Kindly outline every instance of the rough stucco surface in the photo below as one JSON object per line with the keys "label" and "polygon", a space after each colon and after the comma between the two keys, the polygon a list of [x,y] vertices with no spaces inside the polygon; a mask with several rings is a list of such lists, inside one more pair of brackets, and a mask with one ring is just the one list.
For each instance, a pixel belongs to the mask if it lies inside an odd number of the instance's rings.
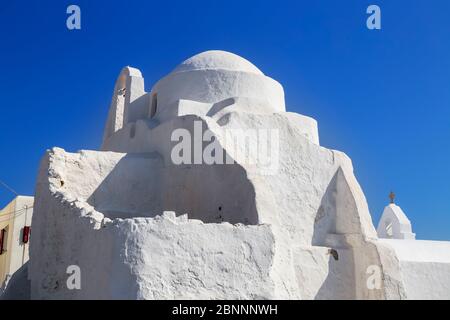
{"label": "rough stucco surface", "polygon": [[[165,212],[158,216],[149,218],[108,219],[86,202],[89,191],[96,190],[105,176],[125,154],[94,152],[84,152],[80,154],[68,154],[60,149],[54,149],[43,162],[51,176],[45,174],[39,177],[38,188],[45,193],[54,192],[45,202],[37,201],[36,205],[42,213],[40,219],[36,220],[33,247],[46,248],[46,250],[33,250],[30,274],[32,281],[32,298],[57,298],[146,299],[231,298],[266,299],[273,298],[273,282],[270,275],[274,252],[274,238],[269,225],[250,226],[232,225],[228,223],[206,224],[198,220],[188,219],[186,215],[176,217],[175,213]],[[82,290],[67,290],[65,268],[70,265],[78,265],[82,271]],[[89,178],[79,175],[79,170],[86,170]],[[38,199],[44,199],[44,195],[39,192]],[[78,183],[77,179],[83,179],[85,184]]]}
{"label": "rough stucco surface", "polygon": [[[416,297],[423,293],[411,285],[427,286],[448,276],[447,267],[423,260],[420,266],[405,263],[396,249],[378,240],[365,197],[354,175],[351,161],[344,153],[320,147],[316,120],[304,116],[285,112],[283,88],[277,82],[265,76],[247,61],[237,56],[214,52],[190,59],[155,85],[150,93],[142,93],[143,77],[131,67],[122,71],[115,88],[125,85],[126,93],[123,99],[114,94],[101,151],[81,151],[73,154],[54,147],[42,160],[37,186],[29,271],[32,298],[41,299],[107,299],[111,298],[142,299],[399,299]],[[234,164],[173,164],[170,153],[176,143],[170,140],[173,130],[181,128],[194,135],[200,122],[201,129],[208,129],[223,148],[226,155],[236,160]],[[239,149],[228,148],[226,144],[230,129],[278,130],[279,138],[277,167],[268,173],[259,166],[240,160]],[[68,265],[79,265],[82,272],[82,290],[68,290],[65,285]],[[380,267],[381,285],[369,289],[367,269],[372,266]],[[429,275],[432,279],[414,279],[409,276],[413,270],[421,267],[434,269],[439,273]],[[435,296],[445,298],[448,291],[443,287]],[[254,137],[249,137],[250,146],[257,143]],[[142,112],[146,102],[149,113]]]}
{"label": "rough stucco surface", "polygon": [[406,296],[410,299],[450,299],[450,242],[436,241],[412,240],[404,240],[382,239],[381,244],[394,250],[398,259],[398,267],[401,273]]}
{"label": "rough stucco surface", "polygon": [[[136,219],[124,221],[117,225],[119,235],[117,240],[126,244],[127,253],[124,266],[120,261],[122,269],[130,268],[133,279],[121,278],[122,282],[126,289],[137,282],[142,285],[137,296],[122,296],[123,292],[131,292],[120,287],[113,290],[119,297],[132,298],[158,299],[269,299],[273,297],[273,281],[270,276],[271,267],[275,248],[273,236],[269,226],[264,225],[247,227],[243,226],[233,226],[227,223],[219,224],[205,224],[188,219],[184,216],[176,219],[165,218],[161,219]],[[117,276],[122,276],[123,272],[119,268]]]}

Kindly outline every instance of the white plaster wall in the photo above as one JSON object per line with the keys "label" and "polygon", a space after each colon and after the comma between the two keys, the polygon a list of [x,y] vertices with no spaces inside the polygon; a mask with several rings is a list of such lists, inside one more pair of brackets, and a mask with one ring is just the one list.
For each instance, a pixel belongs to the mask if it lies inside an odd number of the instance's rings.
{"label": "white plaster wall", "polygon": [[[223,137],[222,130],[229,128],[280,129],[280,165],[278,170],[274,175],[254,177],[255,181],[252,185],[261,189],[261,193],[255,196],[261,200],[259,216],[264,216],[267,211],[266,218],[269,223],[283,221],[284,233],[292,234],[294,243],[301,240],[297,237],[302,237],[302,243],[311,243],[314,230],[314,221],[320,206],[322,198],[337,169],[341,166],[347,167],[350,175],[352,170],[350,161],[346,157],[338,156],[334,152],[318,146],[313,142],[318,142],[317,129],[307,132],[300,117],[289,114],[258,115],[250,114],[231,113],[227,115],[227,121],[218,126],[214,120],[208,117],[187,116],[178,118],[149,130],[145,123],[141,122],[137,124],[135,138],[130,140],[126,131],[111,140],[111,148],[116,151],[129,152],[156,152],[161,155],[165,166],[171,166],[170,152],[175,143],[170,143],[170,136],[174,129],[178,127],[187,129],[193,133],[193,121],[201,121],[205,123],[207,128],[216,133],[220,141]],[[202,171],[230,172],[228,166],[207,166],[190,166],[191,171],[195,171],[199,168],[195,176],[210,180],[203,180],[202,185],[207,185],[209,189],[218,184],[217,175],[202,174]],[[365,214],[365,222],[372,231],[371,235],[376,236],[367,210]],[[256,170],[245,164],[240,164],[249,173]],[[225,196],[234,188],[224,188],[221,197]],[[277,212],[284,212],[285,214],[274,213],[273,206],[279,206]],[[289,215],[290,212],[298,212],[296,218]],[[180,178],[187,185],[191,184],[183,178]],[[300,222],[295,219],[307,219],[307,221]],[[172,166],[172,170],[178,170],[177,166]],[[304,138],[312,136],[313,141]],[[202,188],[200,184],[195,184],[198,188]],[[178,176],[168,171],[169,175]],[[183,198],[182,193],[178,193],[179,197]],[[181,203],[179,209],[183,208]]]}
{"label": "white plaster wall", "polygon": [[[50,165],[40,170],[51,172],[51,186],[43,184],[42,188],[52,190],[68,201],[78,201],[101,211],[109,218],[122,217],[152,217],[167,210],[174,210],[179,214],[188,213],[191,218],[198,218],[208,222],[220,222],[217,209],[222,206],[221,219],[234,223],[241,222],[248,224],[265,223],[272,225],[275,251],[270,276],[273,282],[272,296],[282,298],[320,298],[333,296],[334,287],[321,282],[337,283],[354,275],[339,274],[338,270],[363,270],[366,263],[380,263],[369,253],[363,267],[356,265],[360,260],[353,258],[369,248],[365,238],[374,234],[364,199],[355,198],[362,194],[351,172],[351,164],[346,157],[321,147],[304,137],[303,131],[297,128],[298,121],[285,116],[247,115],[228,121],[226,125],[236,125],[243,128],[273,127],[281,130],[281,155],[279,171],[275,175],[266,177],[256,174],[245,164],[218,166],[168,166],[166,162],[171,149],[156,143],[158,151],[129,155],[106,152],[84,151],[78,154],[70,154],[56,148],[49,156]],[[298,271],[304,267],[293,255],[293,244],[305,246],[321,246],[327,249],[337,249],[341,257],[339,267],[332,266],[334,277],[317,278],[307,289]],[[159,134],[167,139],[174,125],[181,125],[192,130],[193,121],[201,119],[221,140],[221,127],[213,119],[187,116],[178,119]],[[328,235],[338,232],[347,232],[360,234],[359,240],[352,243],[346,240],[337,244],[326,241]],[[357,279],[352,277],[336,298],[354,298],[363,295],[356,287]],[[316,259],[313,266],[323,275],[330,273],[330,256],[326,250],[319,249],[323,259]],[[44,207],[55,196],[50,194],[42,198],[43,211],[52,211]],[[253,206],[247,207],[239,203],[238,199],[253,200]],[[342,209],[338,209],[340,204],[328,196],[337,193],[337,199],[342,199]],[[323,219],[331,221],[323,227],[316,222]],[[254,221],[238,220],[244,217],[255,217]],[[331,201],[331,208],[324,205],[325,201]],[[128,143],[127,148],[133,148],[133,143]],[[234,169],[242,173],[232,174]],[[344,212],[349,212],[350,216],[346,217]],[[136,134],[141,129],[137,125]],[[164,196],[164,191],[171,197]]]}
{"label": "white plaster wall", "polygon": [[428,262],[400,261],[400,267],[402,272],[407,298],[411,300],[450,300],[450,263]]}
{"label": "white plaster wall", "polygon": [[[269,226],[233,226],[229,224],[204,224],[199,221],[189,220],[185,217],[175,218],[173,213],[172,217],[149,219],[130,219],[116,222],[118,244],[125,243],[125,262],[117,261],[119,267],[114,268],[112,276],[121,280],[113,283],[112,291],[115,297],[146,299],[267,299],[274,298],[273,289],[274,285],[270,275],[274,252],[273,236]],[[131,287],[137,283],[140,287],[136,297],[125,293],[133,291]],[[132,275],[132,279],[122,276],[128,272]]]}
{"label": "white plaster wall", "polygon": [[354,264],[352,250],[348,249],[338,250],[339,256],[337,261],[331,254],[329,247],[307,246],[309,247],[297,247],[293,249],[294,259],[294,266],[298,283],[302,298],[310,300],[343,299],[355,299],[355,293]]}
{"label": "white plaster wall", "polygon": [[[317,280],[317,287],[308,287],[306,294],[304,285],[296,270],[302,269],[293,258],[292,246],[321,246],[328,249],[337,248],[326,240],[329,234],[348,233],[359,235],[351,244],[346,242],[337,249],[350,258],[341,260],[341,270],[354,270],[351,281],[347,281],[348,287],[335,297],[350,298],[382,297],[384,292],[367,292],[365,284],[366,270],[369,265],[380,264],[376,248],[366,239],[377,238],[364,196],[354,176],[350,160],[344,154],[318,146],[317,124],[309,118],[287,113],[265,114],[256,114],[241,112],[217,113],[214,117],[188,116],[179,117],[153,127],[151,122],[137,121],[134,136],[131,140],[127,130],[118,131],[104,147],[115,151],[132,152],[157,152],[167,169],[167,180],[148,177],[148,181],[172,181],[171,183],[161,182],[162,190],[171,190],[175,196],[168,199],[160,210],[173,210],[180,214],[185,213],[208,222],[221,222],[213,219],[220,216],[217,207],[234,208],[224,221],[251,223],[266,223],[273,226],[276,250],[272,274],[275,280],[275,295],[284,298],[323,297],[330,297],[334,293],[321,290],[322,284]],[[179,166],[171,166],[170,152],[173,146],[169,141],[171,133],[177,128],[186,128],[193,133],[193,121],[201,121],[206,127],[214,132],[219,141],[223,141],[224,131],[229,128],[276,129],[280,132],[279,169],[272,175],[259,175],[257,169],[244,163],[238,164],[245,174],[245,179],[230,174],[231,170],[225,166],[185,166],[190,170],[177,171]],[[254,200],[254,206],[233,206],[233,200],[241,195]],[[329,270],[329,254],[317,260],[314,267],[322,272]],[[238,220],[238,218],[256,215],[256,220]],[[242,182],[249,185],[248,191],[242,188]],[[223,177],[232,177],[227,185]],[[147,180],[147,173],[141,173],[142,179]],[[321,292],[315,296],[307,292]],[[148,172],[137,168],[135,172]],[[227,150],[233,157],[233,150]],[[333,286],[325,286],[329,291]],[[327,280],[331,283],[338,280]],[[173,181],[181,181],[174,185]],[[218,186],[224,186],[219,191]]]}
{"label": "white plaster wall", "polygon": [[404,285],[405,295],[406,299],[450,299],[450,242],[436,241],[413,240],[379,239],[381,245],[386,246],[394,250],[397,258],[398,267]]}
{"label": "white plaster wall", "polygon": [[82,151],[78,153],[66,153],[60,149],[54,149],[52,157],[58,170],[58,179],[57,184],[64,184],[59,189],[64,192],[64,197],[71,201],[75,199],[87,203],[110,218],[145,217],[151,217],[162,214],[163,211],[175,211],[179,214],[188,213],[191,218],[195,218],[207,222],[224,222],[254,224],[258,223],[254,199],[254,189],[241,166],[237,165],[216,166],[202,165],[195,166],[166,164],[157,152],[140,154],[128,154],[108,152]]}
{"label": "white plaster wall", "polygon": [[[115,159],[119,162],[125,155],[117,154],[102,158],[104,153],[94,152],[81,155],[67,154],[58,148],[43,158],[41,174],[38,183],[36,209],[40,218],[34,218],[33,223],[36,230],[32,244],[32,258],[30,266],[31,298],[48,299],[177,299],[206,298],[266,299],[274,298],[274,281],[270,276],[275,252],[273,233],[268,225],[248,226],[227,224],[205,224],[197,220],[190,220],[185,216],[176,218],[174,213],[164,213],[163,217],[145,218],[109,219],[85,202],[86,190],[95,190],[98,183],[115,167],[105,160]],[[82,290],[66,290],[66,268],[70,265],[77,265],[81,268]],[[96,176],[81,177],[76,168],[88,168],[101,173]]]}

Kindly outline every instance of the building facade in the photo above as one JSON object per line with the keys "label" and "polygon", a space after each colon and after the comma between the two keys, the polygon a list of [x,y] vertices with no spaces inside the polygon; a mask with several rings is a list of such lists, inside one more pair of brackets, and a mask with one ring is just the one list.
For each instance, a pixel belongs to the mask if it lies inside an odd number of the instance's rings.
{"label": "building facade", "polygon": [[34,198],[27,196],[18,196],[0,211],[0,288],[4,287],[11,276],[23,265],[29,260],[29,240],[31,229],[31,222],[33,210],[33,206]]}

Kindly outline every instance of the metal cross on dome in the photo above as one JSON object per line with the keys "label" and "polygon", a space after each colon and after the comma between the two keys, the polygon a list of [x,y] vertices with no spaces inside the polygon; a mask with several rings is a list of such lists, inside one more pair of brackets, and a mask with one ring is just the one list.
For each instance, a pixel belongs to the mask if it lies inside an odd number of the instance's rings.
{"label": "metal cross on dome", "polygon": [[394,192],[391,191],[389,195],[391,205],[392,204],[394,204],[395,196],[396,196]]}

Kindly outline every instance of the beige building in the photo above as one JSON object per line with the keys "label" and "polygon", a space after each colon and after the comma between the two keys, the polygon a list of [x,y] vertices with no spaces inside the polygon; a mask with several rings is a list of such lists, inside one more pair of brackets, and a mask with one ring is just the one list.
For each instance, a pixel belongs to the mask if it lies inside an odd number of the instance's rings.
{"label": "beige building", "polygon": [[4,208],[0,212],[0,288],[2,288],[7,280],[24,264],[29,260],[29,241],[31,229],[31,223],[34,198],[27,196],[18,196],[13,200]]}

